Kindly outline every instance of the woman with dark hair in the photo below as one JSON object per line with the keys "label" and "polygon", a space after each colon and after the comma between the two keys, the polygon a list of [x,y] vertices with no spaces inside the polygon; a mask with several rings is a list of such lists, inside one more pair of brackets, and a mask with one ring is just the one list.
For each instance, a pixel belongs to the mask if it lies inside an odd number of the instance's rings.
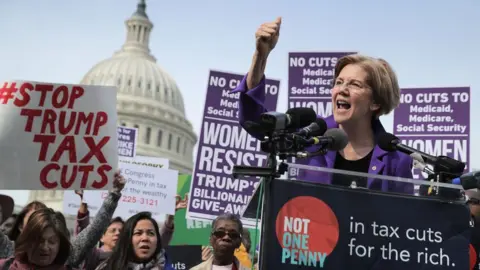
{"label": "woman with dark hair", "polygon": [[55,269],[67,269],[65,265],[69,256],[71,248],[69,236],[64,233],[69,231],[65,225],[64,221],[60,219],[58,215],[51,208],[42,208],[32,213],[27,225],[17,239],[14,256],[8,259],[4,259],[0,260],[0,269],[16,269],[21,270],[42,268]]}
{"label": "woman with dark hair", "polygon": [[43,203],[39,201],[32,201],[24,207],[18,215],[12,229],[8,235],[9,239],[12,241],[16,241],[21,232],[22,232],[24,224],[26,224],[31,214],[36,210],[48,207]]}
{"label": "woman with dark hair", "polygon": [[[101,237],[104,231],[108,226],[121,196],[121,192],[125,185],[125,179],[117,172],[113,181],[113,189],[104,201],[93,222],[74,239],[72,241],[72,247],[70,255],[68,259],[68,264],[73,267],[78,267],[85,259],[88,252],[94,248]],[[0,231],[0,258],[8,258],[12,256],[14,252],[16,241],[11,240]],[[34,207],[47,208],[44,204],[39,202],[35,202],[28,205],[22,212],[24,216],[23,219],[23,226],[19,225],[16,227],[21,232],[25,231],[24,226],[28,226],[31,210],[27,210]],[[66,223],[64,218],[62,222]]]}
{"label": "woman with dark hair", "polygon": [[151,216],[151,212],[141,212],[127,219],[120,235],[117,243],[110,257],[96,268],[99,270],[112,270],[133,269],[138,270],[142,269],[147,270],[173,270],[172,266],[167,261],[165,251],[163,248],[158,224]]}

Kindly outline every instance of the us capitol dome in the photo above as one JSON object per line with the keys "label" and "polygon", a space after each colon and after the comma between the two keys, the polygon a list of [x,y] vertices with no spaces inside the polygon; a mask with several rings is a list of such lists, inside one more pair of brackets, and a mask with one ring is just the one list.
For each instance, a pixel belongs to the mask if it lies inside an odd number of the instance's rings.
{"label": "us capitol dome", "polygon": [[[156,59],[151,53],[149,47],[149,40],[153,25],[146,13],[146,1],[142,0],[138,3],[136,12],[126,21],[127,35],[126,40],[122,48],[111,57],[100,62],[91,68],[83,78],[80,84],[117,86],[117,99],[118,125],[138,128],[137,149],[136,155],[151,157],[160,157],[169,159],[171,169],[177,170],[181,173],[191,173],[193,168],[193,150],[198,138],[193,130],[192,124],[186,119],[183,96],[174,79],[156,63]],[[30,200],[40,200],[56,210],[61,210],[63,206],[63,191],[30,191]]]}

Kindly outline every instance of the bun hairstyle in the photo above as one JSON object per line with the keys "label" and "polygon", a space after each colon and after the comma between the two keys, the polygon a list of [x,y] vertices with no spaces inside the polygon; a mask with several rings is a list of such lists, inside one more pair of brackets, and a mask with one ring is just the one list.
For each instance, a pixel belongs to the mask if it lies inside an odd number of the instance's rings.
{"label": "bun hairstyle", "polygon": [[376,112],[376,117],[388,114],[396,108],[397,108],[400,102],[400,89],[396,75],[389,63],[383,59],[379,59],[358,54],[354,54],[345,56],[339,59],[335,67],[335,72],[334,79],[336,80],[343,68],[348,65],[357,65],[363,68],[368,75],[366,82],[368,86],[372,89],[374,102],[380,106],[380,109]]}

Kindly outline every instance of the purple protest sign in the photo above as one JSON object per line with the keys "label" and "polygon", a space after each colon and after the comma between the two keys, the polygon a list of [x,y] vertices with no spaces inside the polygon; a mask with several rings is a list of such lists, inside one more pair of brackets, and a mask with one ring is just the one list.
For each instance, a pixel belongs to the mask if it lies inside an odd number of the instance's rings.
{"label": "purple protest sign", "polygon": [[[394,134],[399,137],[402,143],[418,150],[434,156],[447,156],[466,163],[466,169],[469,170],[470,142],[470,87],[452,87],[450,88],[428,88],[402,89],[401,96],[400,105],[394,112]],[[428,176],[413,168],[413,177],[416,179],[424,179]]]}
{"label": "purple protest sign", "polygon": [[289,54],[288,108],[301,107],[309,107],[315,110],[320,117],[327,117],[332,114],[331,91],[333,85],[334,69],[338,59],[346,55],[353,54],[355,52],[293,52]]}
{"label": "purple protest sign", "polygon": [[[289,65],[288,96],[288,108],[303,107],[313,108],[319,116],[323,118],[330,116],[333,112],[331,97],[331,91],[333,84],[335,66],[340,58],[347,55],[354,54],[356,52],[290,52],[288,61]],[[289,178],[295,178],[298,172],[295,168],[289,170]],[[289,162],[300,164],[305,164],[306,160],[301,160],[293,158]]]}
{"label": "purple protest sign", "polygon": [[[218,215],[226,212],[240,214],[250,198],[259,179],[252,177],[242,177],[236,180],[232,176],[233,165],[260,166],[266,165],[267,154],[260,152],[260,141],[247,134],[238,123],[238,113],[240,93],[230,93],[241,81],[244,75],[217,71],[210,71],[201,132],[198,146],[195,169],[192,178],[187,218],[209,220],[215,219]],[[265,107],[270,111],[275,111],[277,103],[280,81],[267,79],[266,84],[266,92]]]}
{"label": "purple protest sign", "polygon": [[136,128],[132,128],[126,127],[120,126],[122,127],[117,127],[118,141],[118,155],[124,157],[132,157],[132,158],[136,156],[136,148],[137,134],[137,130]]}

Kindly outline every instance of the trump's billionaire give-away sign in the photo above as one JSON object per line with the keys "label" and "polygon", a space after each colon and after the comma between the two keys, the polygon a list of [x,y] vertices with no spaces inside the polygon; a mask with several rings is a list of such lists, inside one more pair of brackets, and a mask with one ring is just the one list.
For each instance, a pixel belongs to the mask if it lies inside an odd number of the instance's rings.
{"label": "trump's billionaire give-away sign", "polygon": [[56,84],[22,81],[0,83],[0,155],[0,189],[27,189],[32,190],[57,189],[107,189],[111,187],[114,171],[118,165],[116,98],[116,87]]}
{"label": "trump's billionaire give-away sign", "polygon": [[[235,179],[232,175],[233,166],[237,165],[252,166],[262,166],[266,164],[267,155],[260,151],[260,141],[248,134],[239,124],[239,110],[241,94],[229,92],[240,84],[244,76],[240,74],[221,72],[212,70],[209,75],[207,93],[195,167],[191,184],[189,206],[187,213],[187,218],[201,220],[213,220],[221,213],[229,213],[240,214],[250,198],[253,194],[254,189],[258,183],[259,179],[254,177],[242,177]],[[264,107],[269,111],[274,111],[276,107],[280,82],[279,80],[266,79]],[[248,223],[244,225],[255,225]]]}

